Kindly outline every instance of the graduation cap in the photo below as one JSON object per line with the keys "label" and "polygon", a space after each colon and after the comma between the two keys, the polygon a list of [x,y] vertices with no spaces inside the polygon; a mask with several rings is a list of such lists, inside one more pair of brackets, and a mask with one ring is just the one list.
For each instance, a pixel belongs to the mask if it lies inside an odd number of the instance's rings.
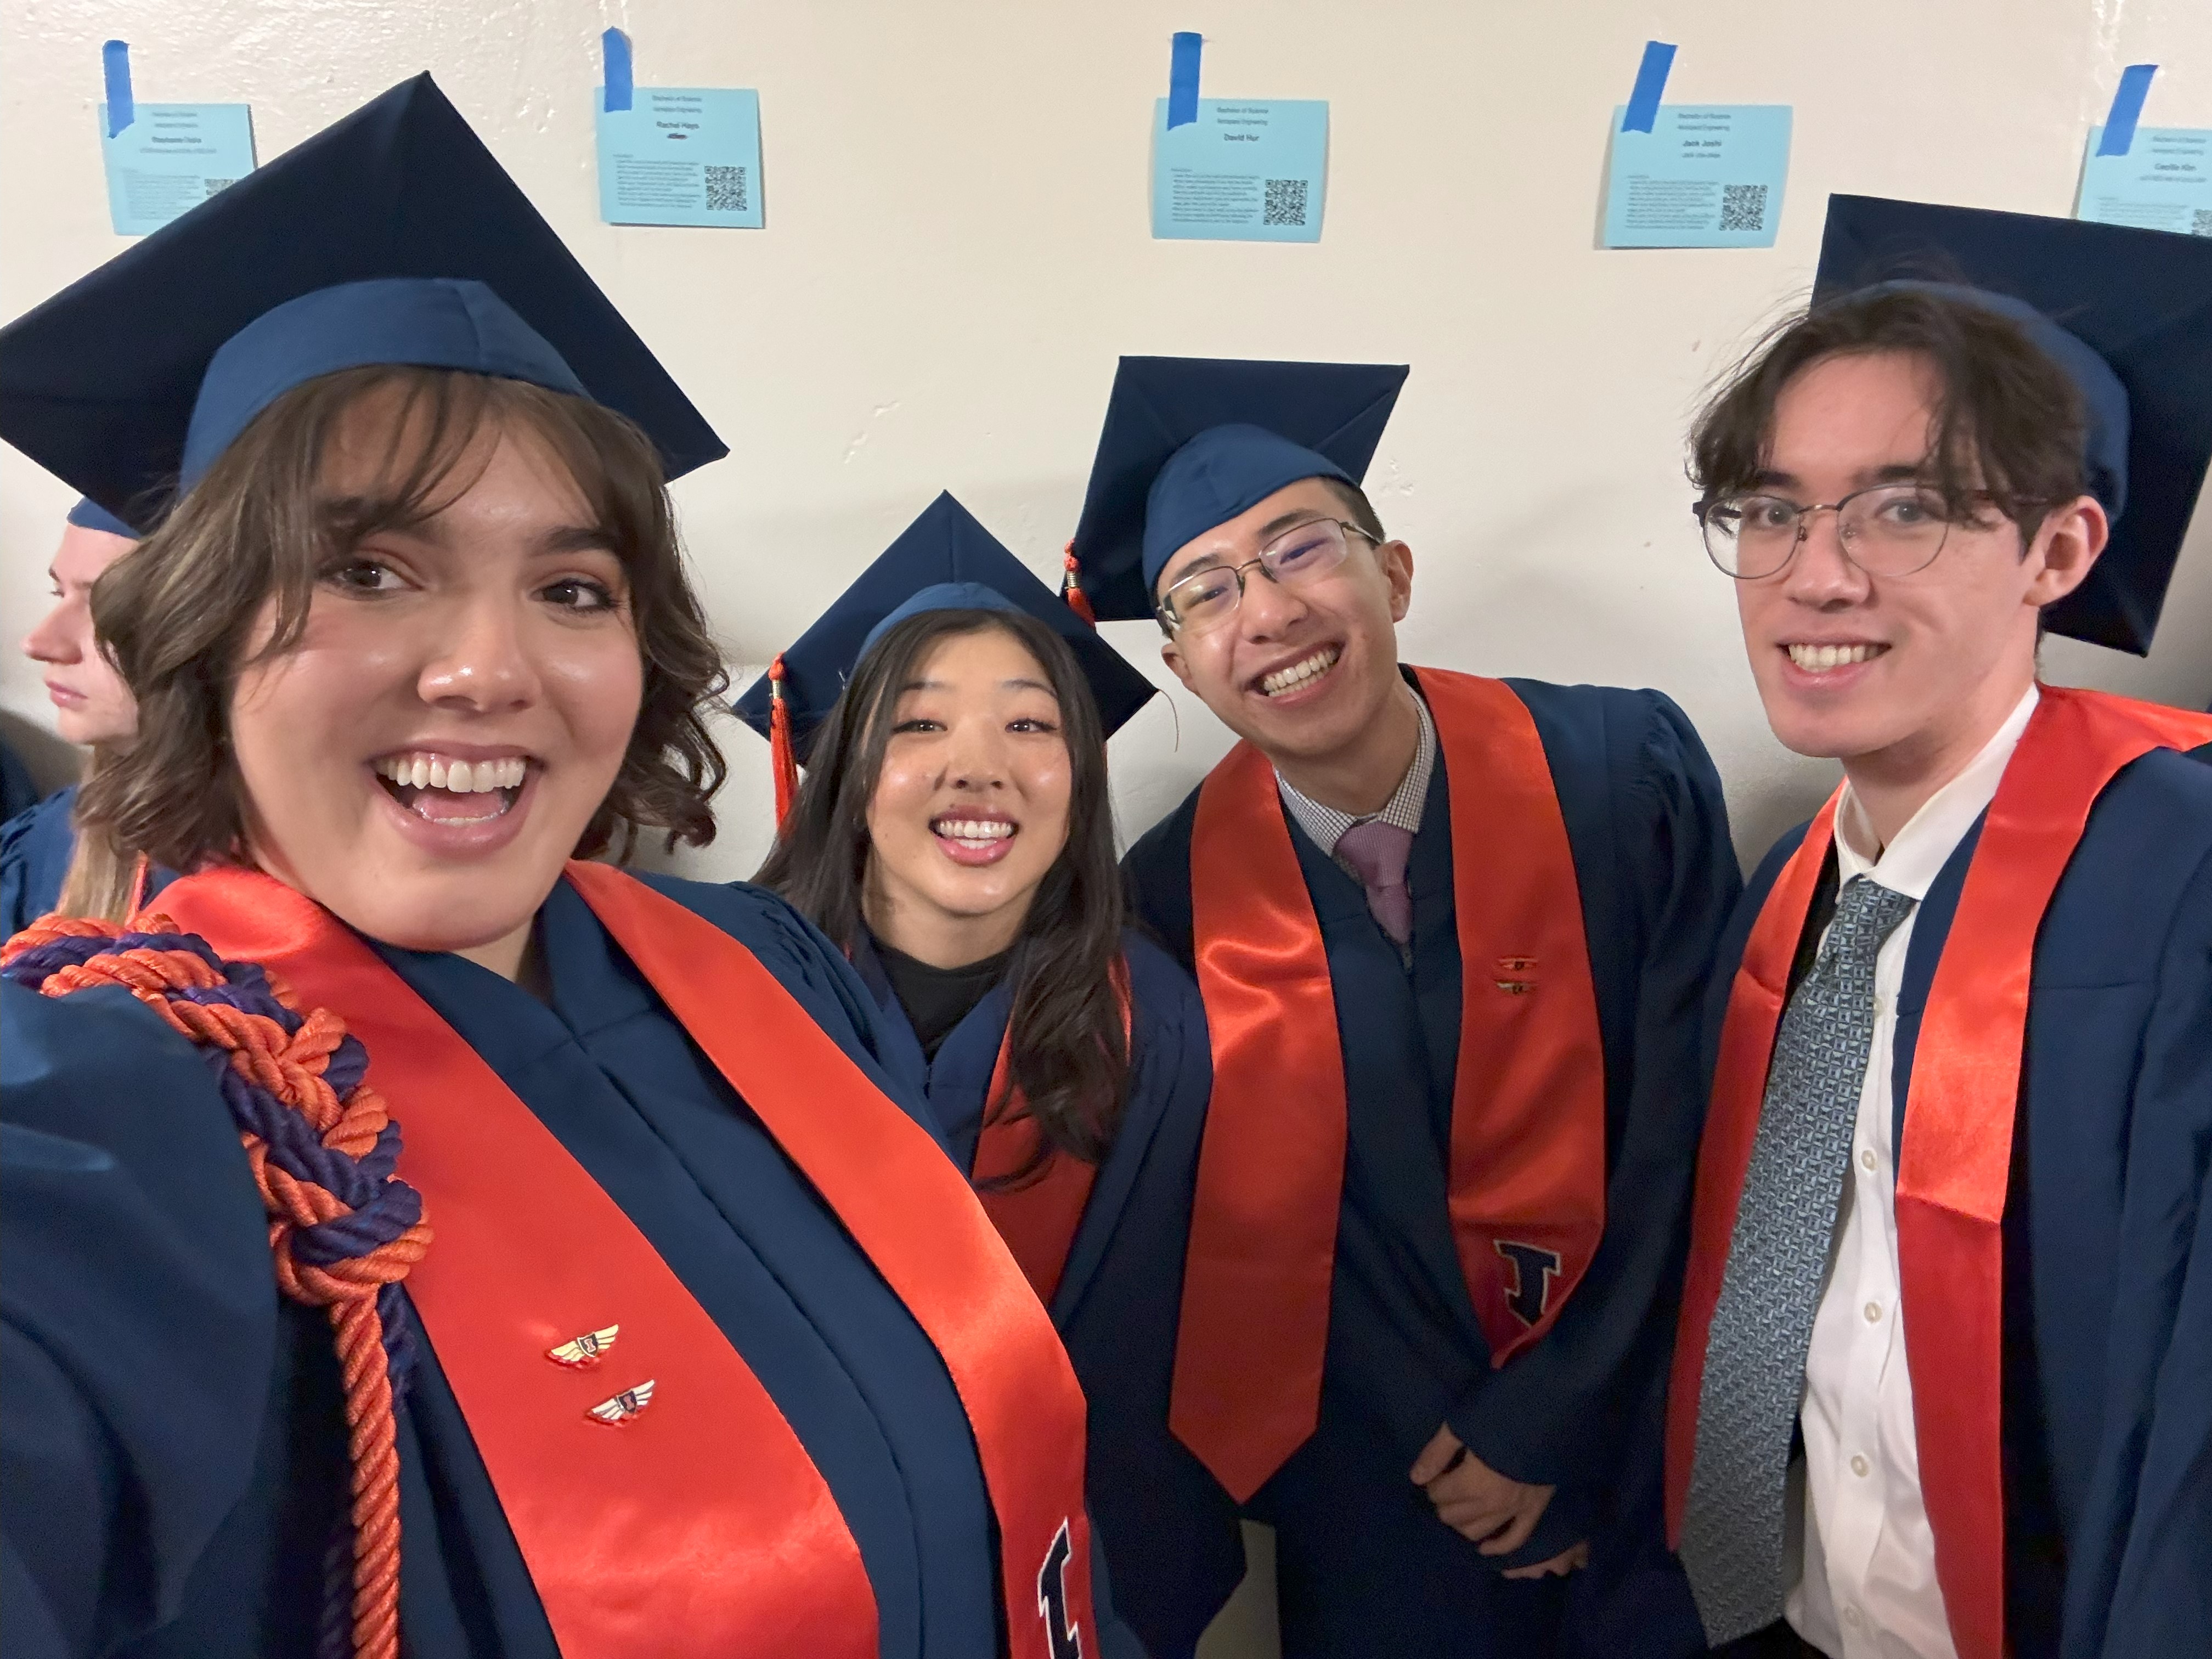
{"label": "graduation cap", "polygon": [[2077,385],[2087,409],[2086,477],[2113,524],[2106,549],[2081,586],[2044,612],[2050,631],[2139,654],[2147,653],[2212,453],[2212,240],[2154,230],[2020,214],[1849,196],[1831,197],[1815,289],[1816,305],[1902,276],[1948,278],[1900,284],[1955,295],[2014,319]]}
{"label": "graduation cap", "polygon": [[1100,620],[1141,619],[1155,615],[1154,586],[1170,556],[1195,537],[1240,514],[1281,488],[1305,478],[1325,476],[1358,485],[1364,477],[1409,369],[1406,366],[1126,356],[1120,360],[1082,513],[1068,552],[1070,581]]}
{"label": "graduation cap", "polygon": [[1024,612],[1045,623],[1069,643],[1096,699],[1106,736],[1116,732],[1155,692],[1156,688],[1073,609],[1036,577],[949,493],[941,493],[734,704],[735,712],[777,749],[779,819],[789,805],[790,764],[805,764],[822,726],[861,659],[885,632],[910,616],[942,609],[981,609]]}
{"label": "graduation cap", "polygon": [[200,204],[0,331],[0,435],[123,520],[150,530],[173,482],[187,488],[259,411],[292,386],[343,368],[398,362],[501,375],[582,395],[635,421],[652,439],[672,479],[727,453],[708,423],[426,73],[404,82]]}
{"label": "graduation cap", "polygon": [[82,497],[66,514],[67,522],[71,525],[135,540],[140,539],[140,532],[88,497]]}

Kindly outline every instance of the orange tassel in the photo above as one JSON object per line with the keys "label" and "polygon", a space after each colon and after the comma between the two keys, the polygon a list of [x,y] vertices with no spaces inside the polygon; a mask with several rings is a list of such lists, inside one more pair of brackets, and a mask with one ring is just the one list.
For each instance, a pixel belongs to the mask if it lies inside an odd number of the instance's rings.
{"label": "orange tassel", "polygon": [[794,757],[790,715],[784,691],[786,668],[780,654],[769,669],[771,695],[770,734],[772,763],[775,775],[775,812],[779,835],[782,831],[794,804],[799,787],[799,769]]}
{"label": "orange tassel", "polygon": [[1097,623],[1092,607],[1080,584],[1080,565],[1071,540],[1064,553],[1064,578],[1061,597],[1073,611],[1094,628]]}

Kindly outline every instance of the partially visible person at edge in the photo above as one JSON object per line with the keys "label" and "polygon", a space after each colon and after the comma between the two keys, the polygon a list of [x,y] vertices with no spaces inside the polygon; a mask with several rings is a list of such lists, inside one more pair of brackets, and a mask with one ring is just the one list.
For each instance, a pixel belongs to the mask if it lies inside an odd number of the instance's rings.
{"label": "partially visible person at edge", "polygon": [[[1713,943],[1740,887],[1717,775],[1687,720],[1657,692],[1565,687],[1401,666],[1395,631],[1412,600],[1413,553],[1384,530],[1359,484],[1406,371],[1359,365],[1123,359],[1072,557],[1075,582],[1101,617],[1155,617],[1169,666],[1243,741],[1187,801],[1129,851],[1124,867],[1139,912],[1197,975],[1210,1027],[1215,1079],[1193,1214],[1174,1379],[1174,1430],[1276,1538],[1280,1626],[1286,1655],[1528,1656],[1556,1650],[1565,1606],[1623,1573],[1634,1541],[1612,1534],[1607,1499],[1628,1425],[1663,1361],[1699,1113],[1696,1020]],[[1587,1559],[1603,1579],[1561,1582]]]}
{"label": "partially visible person at edge", "polygon": [[2212,742],[2212,718],[2038,681],[2042,633],[2146,652],[2212,447],[2212,246],[2158,232],[1842,196],[1832,199],[1814,304],[1757,348],[1706,405],[1691,441],[1707,548],[1735,586],[1752,672],[1776,737],[1796,753],[1841,760],[1845,781],[1827,805],[1761,860],[1723,945],[1710,1027],[1716,1061],[1666,1434],[1668,1517],[1687,1576],[1676,1620],[1651,1619],[1635,1652],[1988,1659],[2134,1659],[2205,1650],[2212,1568],[2212,769],[2181,753]]}
{"label": "partially visible person at edge", "polygon": [[[25,655],[42,665],[59,736],[90,750],[93,767],[134,733],[137,713],[129,690],[94,641],[90,597],[97,580],[137,543],[138,532],[98,503],[84,497],[70,510],[49,570],[56,603],[21,642]],[[61,908],[79,915],[118,915],[132,900],[132,873],[95,842],[82,847],[72,820],[78,787],[70,784],[0,823],[0,939],[13,935],[37,918]],[[163,872],[148,888],[156,891],[167,877]]]}
{"label": "partially visible person at edge", "polygon": [[[0,1253],[7,1310],[0,1389],[0,1644],[9,1655],[357,1653],[374,1659],[655,1653],[1038,1659],[1127,1647],[1096,1582],[1083,1495],[1084,1404],[1056,1336],[919,1103],[884,1064],[878,1011],[849,964],[784,902],[756,888],[634,878],[595,858],[653,832],[704,842],[722,763],[701,717],[721,674],[679,556],[664,481],[725,453],[712,431],[426,76],[398,87],[0,331],[0,434],[103,500],[175,475],[182,494],[146,543],[97,590],[94,619],[139,702],[139,737],[86,787],[85,823],[186,874],[132,930],[64,922],[18,937],[0,983]],[[145,375],[198,381],[189,429],[147,430]],[[247,270],[202,264],[242,245],[295,251]],[[75,375],[71,422],[47,414],[50,365]]]}
{"label": "partially visible person at edge", "polygon": [[924,1099],[1062,1336],[1090,1406],[1089,1495],[1121,1611],[1155,1659],[1188,1654],[1237,1579],[1235,1519],[1209,1475],[1171,1436],[1166,1422],[1182,1256],[1210,1074],[1203,1011],[1190,978],[1166,953],[1126,927],[1107,779],[1106,739],[1153,695],[1153,686],[953,499],[943,494],[780,659],[781,678],[757,684],[738,708],[772,736],[778,686],[795,755],[808,769],[759,882],[788,898],[852,957],[881,1013],[886,1060]]}

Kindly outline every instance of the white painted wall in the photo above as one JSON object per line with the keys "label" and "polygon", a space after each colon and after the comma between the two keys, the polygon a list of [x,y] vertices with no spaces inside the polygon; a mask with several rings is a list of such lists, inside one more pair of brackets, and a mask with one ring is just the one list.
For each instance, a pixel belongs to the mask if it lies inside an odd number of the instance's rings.
{"label": "white painted wall", "polygon": [[[1218,0],[1086,8],[997,0],[12,0],[0,18],[0,314],[14,315],[112,254],[94,129],[101,40],[128,38],[141,100],[249,100],[264,162],[392,82],[427,66],[707,411],[736,453],[678,488],[690,546],[732,662],[764,663],[941,487],[949,487],[1048,580],[1073,522],[1116,354],[1132,352],[1410,361],[1413,372],[1371,477],[1379,510],[1419,557],[1408,658],[1489,672],[1660,685],[1690,710],[1721,764],[1747,855],[1817,799],[1829,771],[1783,754],[1764,728],[1735,633],[1728,583],[1702,560],[1680,473],[1682,430],[1700,386],[1758,323],[1808,286],[1826,194],[1839,189],[2056,214],[2070,209],[2082,138],[2127,62],[2160,63],[2147,121],[2212,125],[2212,9],[2198,0],[1870,0],[1844,9],[1790,0],[1585,0],[1573,6]],[[1796,148],[1780,242],[1773,251],[1605,252],[1593,247],[1609,114],[1652,35],[1680,43],[1670,99],[1794,102]],[[1331,100],[1329,208],[1318,246],[1156,242],[1147,236],[1147,125],[1176,27],[1203,29],[1206,94]],[[763,232],[613,228],[597,222],[591,128],[599,29],[611,22],[633,33],[640,83],[750,85],[761,93],[768,228]],[[2048,653],[2052,675],[2200,706],[2212,698],[2212,512],[2201,513],[2157,650],[2146,664],[2059,641]],[[1226,747],[1221,727],[1180,693],[1142,714],[1115,746],[1124,833],[1140,831]],[[0,455],[0,617],[13,640],[44,603],[43,567],[69,493],[10,451]],[[765,746],[734,727],[721,841],[693,867],[732,876],[753,868],[768,838]],[[0,664],[0,708],[17,739],[46,714],[37,672],[10,652]],[[1149,624],[1122,624],[1116,641],[1157,672]]]}

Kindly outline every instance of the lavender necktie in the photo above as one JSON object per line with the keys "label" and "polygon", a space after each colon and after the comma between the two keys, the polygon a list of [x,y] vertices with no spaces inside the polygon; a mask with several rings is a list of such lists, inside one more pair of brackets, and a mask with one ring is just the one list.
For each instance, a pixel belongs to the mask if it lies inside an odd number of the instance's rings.
{"label": "lavender necktie", "polygon": [[1340,836],[1334,850],[1335,856],[1351,865],[1364,885],[1371,915],[1394,942],[1402,949],[1410,940],[1413,917],[1412,902],[1406,879],[1407,867],[1414,836],[1412,831],[1378,818],[1352,825]]}

